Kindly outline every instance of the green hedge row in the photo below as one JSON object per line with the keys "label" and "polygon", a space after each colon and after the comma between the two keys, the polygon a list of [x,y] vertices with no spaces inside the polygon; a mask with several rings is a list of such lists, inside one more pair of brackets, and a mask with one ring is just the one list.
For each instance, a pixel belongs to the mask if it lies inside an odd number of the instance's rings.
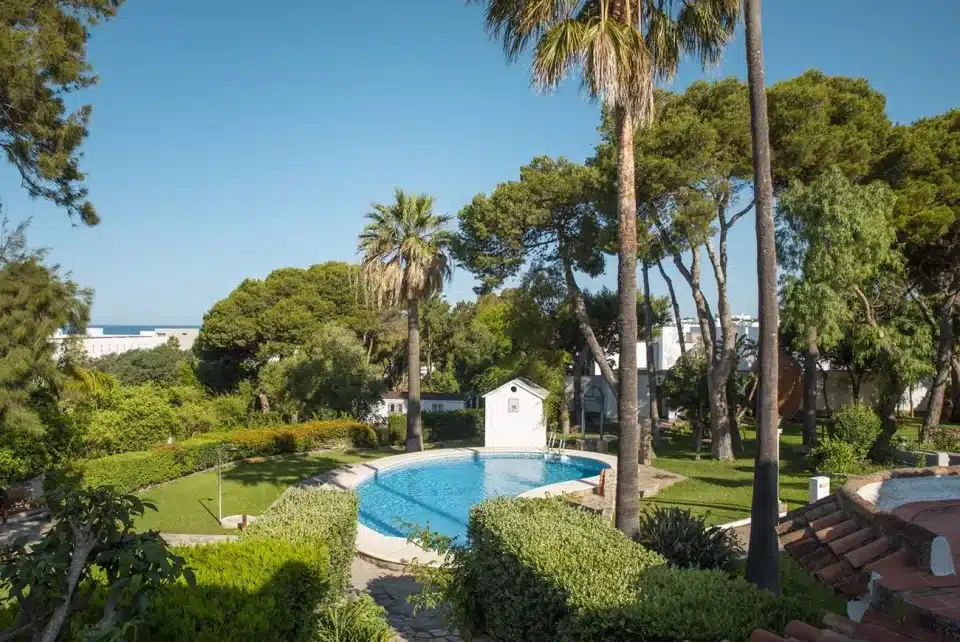
{"label": "green hedge row", "polygon": [[246,429],[220,433],[212,433],[196,438],[157,447],[147,451],[125,453],[76,463],[67,469],[48,475],[49,484],[76,483],[86,486],[112,486],[123,492],[132,492],[151,485],[165,482],[215,466],[218,462],[328,448],[356,447],[361,448],[375,447],[377,443],[376,432],[368,425],[352,421],[336,420],[270,428]]}
{"label": "green hedge row", "polygon": [[259,642],[304,641],[315,639],[315,608],[330,595],[329,556],[326,547],[313,543],[296,543],[282,539],[258,540],[179,548],[174,552],[184,557],[195,573],[196,587],[190,588],[183,582],[163,590],[152,599],[135,639],[145,642],[179,642],[186,640],[201,642],[242,642],[255,639]]}
{"label": "green hedge row", "polygon": [[476,610],[470,616],[496,639],[554,642],[582,642],[613,639],[640,642],[747,640],[755,629],[781,630],[797,613],[798,605],[758,590],[743,579],[720,571],[671,569],[664,564],[663,558],[630,540],[602,520],[554,499],[520,500],[499,499],[474,507],[468,527],[472,548],[464,558],[461,579]]}
{"label": "green hedge row", "polygon": [[[484,426],[484,415],[482,409],[468,409],[464,410],[425,412],[421,414],[423,422],[425,441],[431,442],[478,439],[482,437]],[[402,414],[393,414],[388,417],[389,439],[391,444],[399,444],[405,442],[407,416]]]}
{"label": "green hedge row", "polygon": [[297,543],[315,546],[324,546],[329,550],[331,585],[339,591],[346,588],[356,545],[359,503],[357,495],[353,492],[326,490],[315,490],[293,487],[284,492],[259,519],[251,524],[243,536],[243,541],[283,539]]}

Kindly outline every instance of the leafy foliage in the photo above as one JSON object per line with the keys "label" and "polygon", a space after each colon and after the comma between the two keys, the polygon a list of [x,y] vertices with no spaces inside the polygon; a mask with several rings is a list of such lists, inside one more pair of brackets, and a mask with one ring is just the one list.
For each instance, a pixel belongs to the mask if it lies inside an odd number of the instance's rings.
{"label": "leafy foliage", "polygon": [[329,262],[305,269],[285,268],[273,271],[264,280],[246,279],[227,297],[217,302],[205,315],[194,350],[199,360],[198,375],[202,383],[216,391],[233,390],[240,381],[254,379],[260,368],[272,358],[292,356],[324,323],[335,321],[366,338],[366,346],[375,341],[379,315],[367,300],[368,294],[358,268],[345,263]]}
{"label": "leafy foliage", "polygon": [[377,372],[369,364],[366,352],[354,333],[338,324],[330,323],[322,326],[293,357],[265,364],[258,375],[260,387],[271,400],[273,409],[293,420],[318,416],[323,412],[343,413],[360,420],[369,419],[376,404],[380,402],[383,385]]}
{"label": "leafy foliage", "polygon": [[[456,440],[470,440],[479,438],[483,435],[484,423],[483,409],[466,409],[461,410],[430,412],[422,413],[425,440],[429,442],[438,442]],[[388,417],[389,440],[391,444],[404,443],[406,438],[406,417],[401,414],[393,414]]]}
{"label": "leafy foliage", "polygon": [[730,529],[713,528],[706,526],[706,516],[695,516],[688,510],[655,506],[653,510],[641,515],[639,532],[636,541],[646,548],[661,554],[671,566],[682,568],[694,568],[712,570],[731,570],[743,552],[734,532]]}
{"label": "leafy foliage", "polygon": [[936,430],[932,431],[931,437],[931,443],[936,450],[942,452],[960,452],[960,431],[946,426],[938,426]]}
{"label": "leafy foliage", "polygon": [[359,501],[355,493],[342,491],[307,489],[294,487],[289,489],[256,521],[252,523],[243,536],[242,541],[282,539],[294,543],[328,547],[330,560],[330,580],[334,591],[341,592],[348,584],[356,544]]}
{"label": "leafy foliage", "polygon": [[323,606],[320,610],[317,637],[317,642],[388,642],[393,638],[384,619],[387,612],[368,595],[362,594],[355,601],[339,600]]}
{"label": "leafy foliage", "polygon": [[707,425],[709,420],[708,396],[706,374],[706,359],[702,347],[698,346],[685,352],[668,372],[660,388],[661,397],[669,407],[682,411],[684,418],[692,424]]}
{"label": "leafy foliage", "polygon": [[835,410],[831,418],[829,429],[830,438],[850,444],[859,457],[865,457],[870,448],[882,431],[882,423],[880,417],[868,406],[860,404],[847,404]]}
{"label": "leafy foliage", "polygon": [[858,447],[851,443],[837,439],[827,439],[819,442],[810,454],[816,470],[833,475],[854,475],[860,473],[865,465],[865,456]]}
{"label": "leafy foliage", "polygon": [[84,176],[79,167],[79,148],[87,135],[91,109],[88,104],[68,114],[66,94],[92,86],[97,80],[88,63],[86,47],[92,25],[113,17],[124,0],[42,0],[5,0],[0,6],[0,75],[2,80],[4,109],[0,113],[0,147],[9,161],[19,170],[23,185],[31,196],[45,198],[64,208],[84,224],[96,225],[99,219],[83,185]]}
{"label": "leafy foliage", "polygon": [[247,429],[224,433],[210,433],[202,437],[160,446],[147,451],[131,452],[75,463],[59,471],[52,471],[48,476],[48,482],[53,485],[75,483],[90,487],[101,486],[112,486],[124,492],[131,492],[213,467],[219,463],[245,458],[306,451],[334,447],[372,447],[376,445],[376,435],[370,426],[350,421],[328,421],[273,428]]}
{"label": "leafy foliage", "polygon": [[105,355],[93,361],[90,367],[113,375],[121,385],[130,386],[149,384],[165,387],[191,384],[194,378],[193,371],[195,359],[191,353],[180,350],[175,344],[169,343],[152,349],[133,350],[117,354]]}
{"label": "leafy foliage", "polygon": [[55,639],[72,611],[83,606],[103,583],[103,602],[98,616],[82,632],[92,637],[101,637],[116,631],[126,623],[145,614],[150,598],[155,592],[182,577],[192,586],[194,579],[183,558],[171,553],[157,532],[134,533],[133,518],[154,507],[131,495],[120,495],[108,487],[67,492],[56,496],[52,500],[53,526],[38,542],[28,546],[25,539],[19,540],[12,548],[0,550],[0,594],[15,605],[18,619],[6,633],[33,634],[38,639]]}

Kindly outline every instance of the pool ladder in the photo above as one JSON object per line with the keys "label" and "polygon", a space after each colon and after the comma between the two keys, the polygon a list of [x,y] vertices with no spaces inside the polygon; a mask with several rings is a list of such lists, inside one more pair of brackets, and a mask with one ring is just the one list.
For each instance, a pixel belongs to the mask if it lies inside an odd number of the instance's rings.
{"label": "pool ladder", "polygon": [[559,457],[563,452],[565,448],[565,438],[551,434],[546,449],[546,454],[553,454]]}

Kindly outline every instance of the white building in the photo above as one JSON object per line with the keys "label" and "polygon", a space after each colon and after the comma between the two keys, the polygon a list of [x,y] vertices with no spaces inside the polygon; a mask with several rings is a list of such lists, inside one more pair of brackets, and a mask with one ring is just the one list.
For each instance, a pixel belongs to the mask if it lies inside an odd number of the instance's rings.
{"label": "white building", "polygon": [[[462,410],[466,409],[466,400],[464,396],[451,393],[444,393],[422,392],[421,397],[421,412],[436,412]],[[384,393],[380,402],[373,411],[374,417],[378,420],[385,421],[390,414],[407,414],[409,401],[407,391],[392,391]]]}
{"label": "white building", "polygon": [[64,342],[71,339],[78,341],[84,352],[91,358],[97,358],[105,355],[122,353],[133,350],[155,348],[165,344],[172,338],[176,338],[182,350],[190,350],[199,335],[199,328],[157,328],[153,330],[142,330],[137,334],[126,334],[122,335],[104,334],[103,328],[93,327],[87,329],[85,334],[79,336],[66,334],[60,329],[51,339],[57,346],[58,355]]}
{"label": "white building", "polygon": [[526,378],[518,377],[483,395],[484,403],[484,447],[525,447],[541,448],[546,446],[546,425],[543,404],[549,392]]}

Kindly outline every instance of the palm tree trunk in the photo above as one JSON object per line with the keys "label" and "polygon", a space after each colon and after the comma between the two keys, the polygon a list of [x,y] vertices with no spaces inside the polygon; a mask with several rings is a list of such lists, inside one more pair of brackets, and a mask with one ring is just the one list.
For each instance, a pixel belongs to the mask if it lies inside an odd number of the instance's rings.
{"label": "palm tree trunk", "polygon": [[779,568],[779,541],[775,530],[778,519],[779,502],[778,498],[779,448],[778,423],[778,314],[775,231],[772,207],[773,196],[770,163],[770,148],[762,41],[761,0],[745,0],[746,45],[751,114],[755,195],[760,336],[759,349],[757,424],[758,449],[755,465],[751,518],[751,530],[746,577],[761,589],[769,590],[776,595],[780,593]]}
{"label": "palm tree trunk", "polygon": [[423,451],[422,420],[421,411],[420,366],[419,313],[418,300],[411,298],[408,302],[408,392],[407,425],[406,452]]}
{"label": "palm tree trunk", "polygon": [[950,419],[951,423],[960,423],[960,350],[955,344],[951,370],[951,376],[952,398],[953,405]]}
{"label": "palm tree trunk", "polygon": [[811,328],[808,333],[808,344],[804,356],[803,387],[803,445],[812,447],[817,445],[817,425],[816,421],[818,365],[819,359],[818,332],[816,328]]}
{"label": "palm tree trunk", "polygon": [[657,370],[655,362],[655,352],[653,342],[653,312],[649,282],[649,263],[645,259],[642,263],[642,273],[644,293],[644,305],[645,339],[649,396],[649,415],[654,433],[658,430],[659,418],[659,397],[656,376]]}
{"label": "palm tree trunk", "polygon": [[616,527],[632,539],[639,530],[638,464],[640,443],[637,418],[637,401],[638,395],[636,345],[638,333],[637,314],[636,262],[637,248],[637,214],[635,189],[634,118],[628,109],[617,107],[618,158],[618,252],[619,346],[618,401],[619,441],[616,498]]}
{"label": "palm tree trunk", "polygon": [[679,344],[681,355],[685,354],[686,350],[678,300],[673,285],[672,281],[667,274],[662,264],[662,261],[658,259],[657,264],[661,275],[667,286],[673,310],[674,321],[678,332]]}
{"label": "palm tree trunk", "polygon": [[920,441],[924,441],[931,430],[940,423],[947,383],[950,377],[954,339],[953,332],[953,320],[954,296],[949,296],[943,303],[938,311],[939,319],[939,335],[936,359],[936,370],[932,386],[930,390],[927,412],[921,428]]}

